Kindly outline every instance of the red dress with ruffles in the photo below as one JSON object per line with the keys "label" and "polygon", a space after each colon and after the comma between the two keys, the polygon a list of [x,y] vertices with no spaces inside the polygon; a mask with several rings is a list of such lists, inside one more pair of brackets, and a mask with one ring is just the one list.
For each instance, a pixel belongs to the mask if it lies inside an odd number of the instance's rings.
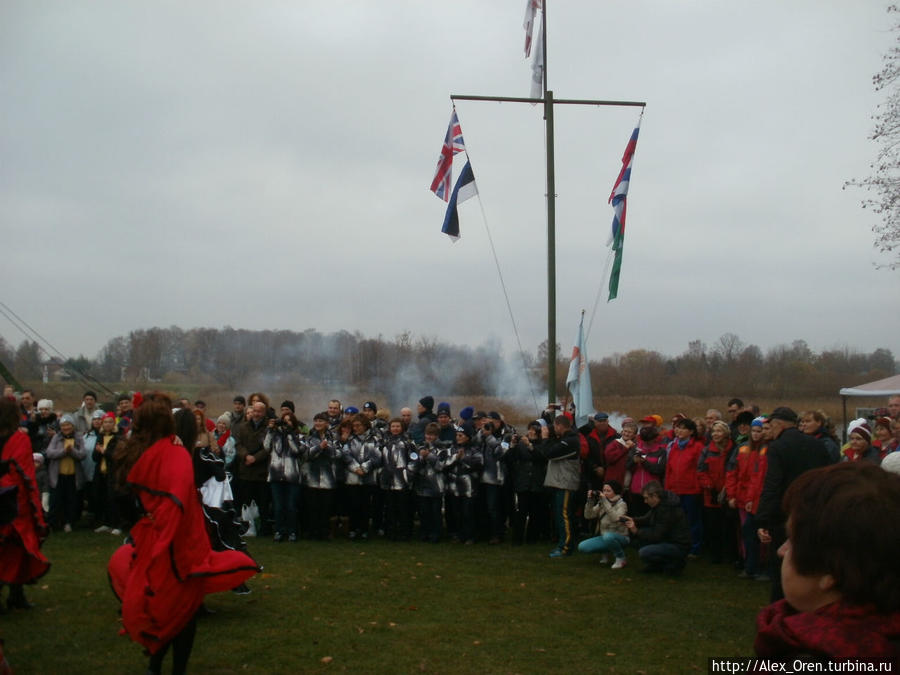
{"label": "red dress with ruffles", "polygon": [[0,459],[9,461],[9,470],[0,477],[0,488],[13,486],[17,487],[17,515],[10,523],[0,526],[0,584],[21,584],[32,583],[48,572],[50,564],[40,551],[40,546],[46,538],[48,531],[44,519],[40,496],[35,477],[35,468],[31,443],[27,434],[15,431],[3,446]]}
{"label": "red dress with ruffles", "polygon": [[128,485],[137,493],[145,514],[130,530],[132,543],[125,544],[112,555],[108,568],[112,588],[122,602],[123,631],[153,654],[179,633],[196,613],[206,594],[228,590],[238,586],[260,570],[255,561],[243,552],[230,550],[216,552],[211,549],[195,482],[191,457],[184,447],[164,439],[155,443],[142,454],[128,475]]}

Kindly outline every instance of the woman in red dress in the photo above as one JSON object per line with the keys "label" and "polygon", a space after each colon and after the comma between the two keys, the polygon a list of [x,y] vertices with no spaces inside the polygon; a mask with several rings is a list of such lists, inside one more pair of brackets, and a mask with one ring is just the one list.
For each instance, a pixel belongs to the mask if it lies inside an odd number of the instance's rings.
{"label": "woman in red dress", "polygon": [[[28,609],[31,605],[24,596],[23,585],[33,583],[49,570],[50,564],[40,551],[40,547],[48,534],[35,477],[35,468],[31,444],[28,434],[18,431],[19,421],[19,410],[14,399],[2,398],[0,405],[0,489],[10,495],[10,488],[15,488],[15,516],[10,519],[2,518],[0,526],[0,584],[7,584],[11,587],[7,603],[8,608]],[[12,508],[4,510],[12,516]]]}
{"label": "woman in red dress", "polygon": [[151,656],[149,672],[161,673],[162,660],[170,644],[173,648],[173,673],[184,673],[193,643],[197,613],[207,593],[230,590],[258,572],[257,564],[245,553],[232,550],[213,552],[210,547],[194,477],[191,454],[176,441],[171,399],[166,394],[149,394],[135,411],[131,438],[116,451],[117,481],[137,497],[137,519],[130,532],[130,541],[114,553],[108,567],[113,590],[122,602],[123,632],[145,647]]}

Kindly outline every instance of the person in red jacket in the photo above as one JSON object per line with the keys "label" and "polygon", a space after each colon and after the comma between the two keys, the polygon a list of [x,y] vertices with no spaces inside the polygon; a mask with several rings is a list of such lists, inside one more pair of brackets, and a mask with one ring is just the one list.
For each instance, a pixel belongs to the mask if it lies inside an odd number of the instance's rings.
{"label": "person in red jacket", "polygon": [[760,574],[758,568],[759,562],[760,544],[756,531],[755,515],[765,476],[767,442],[764,436],[765,417],[757,417],[751,422],[750,439],[738,448],[736,459],[736,470],[726,473],[726,493],[729,505],[740,513],[742,542],[744,549],[744,567],[738,576],[742,578],[769,581],[768,575]]}
{"label": "person in red jacket", "polygon": [[669,444],[664,485],[665,489],[677,495],[688,521],[691,537],[691,547],[688,555],[694,557],[698,556],[703,536],[702,511],[702,500],[697,468],[704,444],[697,436],[697,426],[691,419],[683,419],[675,425],[675,439]]}
{"label": "person in red jacket", "polygon": [[632,421],[622,423],[621,436],[607,443],[604,452],[605,467],[604,480],[616,480],[624,485],[626,470],[626,461],[631,450],[636,446],[637,424]]}
{"label": "person in red jacket", "polygon": [[721,563],[730,547],[729,537],[736,537],[736,532],[727,531],[723,505],[726,499],[725,483],[726,479],[726,470],[734,448],[729,425],[720,419],[712,424],[711,431],[711,441],[702,451],[698,464],[698,481],[703,492],[703,528],[706,547],[713,563]]}
{"label": "person in red jacket", "polygon": [[8,516],[3,518],[0,525],[0,584],[8,584],[10,588],[7,604],[8,608],[26,609],[32,606],[25,598],[23,584],[32,584],[49,570],[50,564],[39,550],[48,533],[35,476],[35,467],[29,434],[17,431],[19,424],[19,409],[14,399],[2,398],[0,404],[0,489],[14,495],[14,503],[3,509]]}
{"label": "person in red jacket", "polygon": [[129,488],[139,502],[139,517],[130,532],[130,541],[118,549],[109,561],[108,570],[113,591],[121,601],[123,631],[151,654],[148,673],[160,673],[163,659],[169,647],[173,645],[173,673],[184,673],[191,651],[196,627],[196,615],[206,594],[234,588],[256,573],[259,568],[249,556],[237,550],[211,551],[195,479],[191,453],[177,442],[171,399],[163,394],[155,393],[147,396],[135,411],[131,437],[115,453],[118,485]]}

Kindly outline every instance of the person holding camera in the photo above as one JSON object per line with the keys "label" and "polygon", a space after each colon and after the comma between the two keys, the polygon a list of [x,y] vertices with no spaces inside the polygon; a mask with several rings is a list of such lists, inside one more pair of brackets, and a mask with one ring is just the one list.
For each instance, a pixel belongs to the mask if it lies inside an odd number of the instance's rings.
{"label": "person holding camera", "polygon": [[552,489],[553,509],[558,541],[557,547],[549,554],[552,559],[571,555],[574,550],[574,496],[580,485],[580,441],[569,416],[560,414],[554,419],[553,428],[555,435],[551,435],[549,426],[542,426],[540,451],[548,461],[544,486]]}
{"label": "person holding camera", "polygon": [[489,539],[489,544],[496,545],[504,539],[506,515],[504,507],[503,491],[506,478],[505,456],[510,446],[512,431],[503,421],[499,413],[491,411],[477,434],[477,443],[481,446],[484,462],[481,478],[482,492],[481,511],[485,516],[481,530]]}
{"label": "person holding camera", "polygon": [[629,543],[628,529],[626,523],[627,504],[622,497],[623,487],[616,479],[605,482],[601,491],[592,490],[588,492],[584,513],[585,519],[597,521],[596,528],[598,535],[582,541],[578,546],[579,553],[601,553],[601,565],[608,560],[607,553],[613,553],[615,560],[611,569],[622,569],[627,561],[623,547]]}
{"label": "person holding camera", "polygon": [[543,486],[546,473],[547,460],[539,451],[541,429],[543,420],[528,423],[526,436],[514,435],[508,456],[514,483],[516,503],[512,521],[512,544],[532,543],[547,540],[550,532],[550,510],[546,492]]}
{"label": "person holding camera", "polygon": [[652,480],[663,481],[666,473],[667,455],[667,442],[656,425],[646,425],[639,430],[636,444],[629,452],[626,462],[627,471],[626,478],[627,493],[629,509],[633,516],[640,516],[647,512],[646,504],[641,497],[644,486]]}
{"label": "person holding camera", "polygon": [[642,495],[649,508],[648,512],[643,516],[635,518],[625,517],[624,525],[639,546],[639,556],[646,565],[642,572],[676,575],[683,571],[691,544],[691,538],[687,519],[681,505],[678,495],[663,489],[662,485],[657,481],[652,481],[644,487]]}
{"label": "person holding camera", "polygon": [[302,452],[299,434],[300,423],[294,414],[289,411],[279,419],[269,419],[268,430],[262,446],[270,452],[268,480],[271,491],[275,529],[274,540],[277,544],[286,538],[290,542],[296,542],[298,533],[298,514],[300,498],[300,459]]}

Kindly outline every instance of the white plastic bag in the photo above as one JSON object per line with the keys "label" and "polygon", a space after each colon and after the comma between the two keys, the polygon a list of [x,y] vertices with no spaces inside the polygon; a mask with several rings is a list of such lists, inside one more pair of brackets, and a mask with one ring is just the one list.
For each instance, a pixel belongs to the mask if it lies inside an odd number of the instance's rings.
{"label": "white plastic bag", "polygon": [[257,536],[257,532],[259,513],[259,509],[254,499],[249,504],[245,504],[242,508],[241,515],[242,520],[248,523],[248,529],[244,534],[244,536],[251,537]]}

